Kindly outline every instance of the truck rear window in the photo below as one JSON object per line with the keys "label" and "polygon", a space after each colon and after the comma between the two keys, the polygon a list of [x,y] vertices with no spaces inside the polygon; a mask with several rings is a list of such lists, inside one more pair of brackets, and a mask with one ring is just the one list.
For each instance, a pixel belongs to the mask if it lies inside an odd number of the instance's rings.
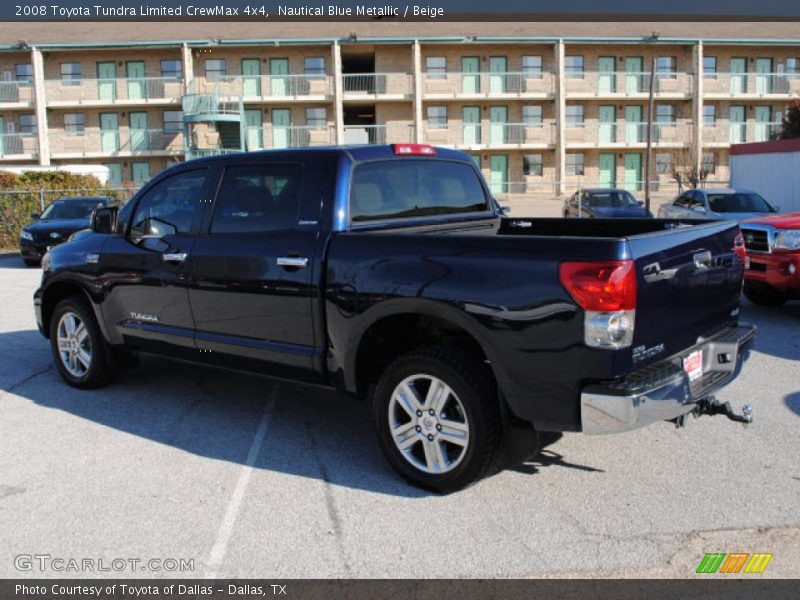
{"label": "truck rear window", "polygon": [[351,220],[357,222],[447,214],[481,212],[489,209],[483,187],[475,170],[468,164],[450,161],[425,159],[403,159],[370,162],[357,166],[354,171],[351,190],[350,203]]}

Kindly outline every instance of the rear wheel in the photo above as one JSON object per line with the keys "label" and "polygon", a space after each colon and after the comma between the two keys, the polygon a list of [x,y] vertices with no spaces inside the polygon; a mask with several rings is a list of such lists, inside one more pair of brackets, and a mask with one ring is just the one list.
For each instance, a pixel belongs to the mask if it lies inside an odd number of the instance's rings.
{"label": "rear wheel", "polygon": [[752,302],[760,306],[779,306],[787,302],[789,298],[787,294],[779,292],[767,286],[755,285],[749,283],[745,283],[743,290],[745,297]]}
{"label": "rear wheel", "polygon": [[380,446],[388,461],[399,474],[415,485],[442,493],[446,493],[462,489],[484,476],[500,455],[502,440],[499,404],[495,387],[479,362],[443,349],[413,351],[398,358],[385,369],[374,392],[373,405],[375,422]]}

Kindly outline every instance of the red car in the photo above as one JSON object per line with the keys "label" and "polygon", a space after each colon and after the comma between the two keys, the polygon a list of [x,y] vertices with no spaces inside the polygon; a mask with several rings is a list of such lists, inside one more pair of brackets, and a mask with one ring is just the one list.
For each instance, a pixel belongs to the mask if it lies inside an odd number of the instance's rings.
{"label": "red car", "polygon": [[780,214],[747,220],[740,224],[747,254],[745,275],[744,294],[753,303],[764,306],[778,306],[792,299],[800,299],[800,213]]}

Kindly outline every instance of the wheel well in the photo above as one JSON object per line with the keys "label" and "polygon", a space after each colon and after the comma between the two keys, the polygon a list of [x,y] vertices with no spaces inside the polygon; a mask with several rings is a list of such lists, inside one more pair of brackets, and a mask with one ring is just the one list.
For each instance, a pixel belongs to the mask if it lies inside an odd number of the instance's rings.
{"label": "wheel well", "polygon": [[45,336],[49,337],[50,322],[54,309],[61,300],[71,296],[80,296],[88,300],[86,292],[77,284],[69,282],[57,282],[48,287],[43,296],[42,301],[42,321]]}
{"label": "wheel well", "polygon": [[384,369],[395,357],[420,347],[433,346],[449,348],[475,358],[482,364],[486,364],[487,374],[493,378],[493,374],[485,353],[475,338],[463,328],[442,318],[416,314],[401,314],[384,318],[371,325],[362,338],[358,348],[356,360],[356,381],[358,394],[365,394],[370,386],[375,383]]}

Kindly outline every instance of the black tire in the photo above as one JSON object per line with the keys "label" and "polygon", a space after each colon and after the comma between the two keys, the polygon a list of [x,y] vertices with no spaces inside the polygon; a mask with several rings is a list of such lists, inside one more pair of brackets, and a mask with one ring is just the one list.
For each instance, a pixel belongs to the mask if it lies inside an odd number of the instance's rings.
{"label": "black tire", "polygon": [[28,267],[39,267],[41,264],[39,260],[34,259],[30,259],[24,258],[23,260],[24,264]]}
{"label": "black tire", "polygon": [[[373,414],[380,447],[391,466],[406,480],[419,487],[441,493],[450,493],[464,488],[490,473],[503,456],[502,422],[496,385],[485,371],[485,365],[471,357],[445,349],[433,348],[413,351],[399,357],[386,367],[373,391]],[[391,432],[389,411],[394,391],[404,380],[415,375],[432,376],[449,386],[455,397],[447,401],[450,408],[443,409],[436,421],[446,425],[445,417],[457,416],[463,406],[463,419],[469,431],[467,443],[463,453],[458,447],[444,444],[444,440],[436,439],[436,444],[446,449],[444,455],[449,459],[454,449],[460,460],[449,461],[455,466],[443,473],[430,473],[413,465],[396,444]],[[420,439],[413,445],[413,451],[423,455],[425,441]],[[461,404],[453,408],[452,400]],[[453,412],[445,416],[445,410]],[[421,431],[418,424],[415,431]]]}
{"label": "black tire", "polygon": [[[56,366],[63,379],[70,385],[77,388],[86,389],[101,387],[111,381],[116,374],[117,370],[112,349],[104,338],[91,308],[86,300],[79,296],[71,296],[60,301],[54,309],[49,325],[51,348]],[[85,348],[89,349],[90,363],[83,374],[77,375],[70,372],[62,359],[58,344],[59,327],[62,319],[67,313],[72,313],[83,323],[88,335]]]}
{"label": "black tire", "polygon": [[743,290],[745,296],[748,300],[757,305],[771,307],[780,306],[789,300],[789,296],[776,291],[766,286],[756,285],[745,283]]}

